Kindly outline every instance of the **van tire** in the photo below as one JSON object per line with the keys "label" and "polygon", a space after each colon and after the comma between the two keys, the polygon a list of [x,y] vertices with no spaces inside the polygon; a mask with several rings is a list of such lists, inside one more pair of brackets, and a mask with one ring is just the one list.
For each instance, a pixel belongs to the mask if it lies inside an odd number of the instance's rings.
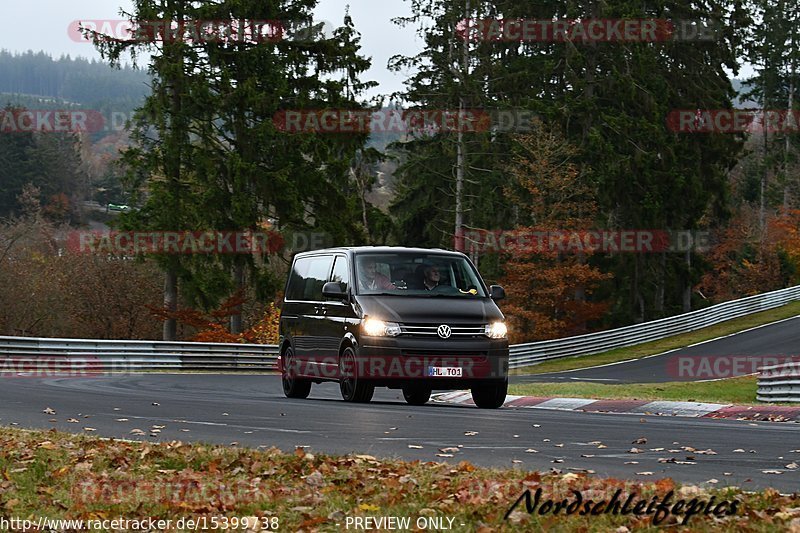
{"label": "van tire", "polygon": [[425,405],[430,399],[432,391],[430,388],[408,387],[403,387],[402,391],[406,402],[410,405],[419,406]]}
{"label": "van tire", "polygon": [[312,384],[310,380],[298,378],[294,375],[293,364],[294,366],[294,355],[291,347],[287,347],[282,356],[282,384],[284,393],[287,398],[304,399],[309,396]]}
{"label": "van tire", "polygon": [[504,404],[506,398],[508,387],[508,382],[506,381],[500,384],[484,385],[471,388],[471,394],[476,407],[484,409],[496,409],[500,407]]}
{"label": "van tire", "polygon": [[[340,376],[339,380],[340,392],[344,401],[354,403],[366,403],[370,402],[374,394],[375,386],[358,378],[357,372],[356,357],[353,348],[348,346],[343,350],[339,360],[339,366]],[[348,371],[344,366],[349,365],[353,370],[352,372]]]}

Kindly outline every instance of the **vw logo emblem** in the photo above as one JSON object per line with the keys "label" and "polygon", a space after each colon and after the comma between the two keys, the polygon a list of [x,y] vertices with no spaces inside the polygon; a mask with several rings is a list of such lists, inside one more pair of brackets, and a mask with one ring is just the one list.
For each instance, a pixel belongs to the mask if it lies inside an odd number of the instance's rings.
{"label": "vw logo emblem", "polygon": [[440,325],[437,330],[439,337],[446,339],[450,337],[452,333],[450,326],[446,325]]}

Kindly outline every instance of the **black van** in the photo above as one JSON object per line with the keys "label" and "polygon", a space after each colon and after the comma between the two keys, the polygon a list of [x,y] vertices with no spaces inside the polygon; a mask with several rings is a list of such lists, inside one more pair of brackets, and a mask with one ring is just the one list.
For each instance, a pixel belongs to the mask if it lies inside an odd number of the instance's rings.
{"label": "black van", "polygon": [[508,343],[504,316],[494,302],[506,296],[501,286],[486,287],[476,268],[464,254],[450,251],[391,247],[359,247],[331,249],[301,253],[295,257],[286,287],[280,320],[279,363],[285,396],[292,398],[307,398],[313,382],[334,381],[339,383],[342,396],[348,402],[370,402],[376,386],[401,388],[408,404],[421,405],[428,401],[433,390],[471,389],[473,400],[480,408],[498,408],[504,404],[508,383]]}

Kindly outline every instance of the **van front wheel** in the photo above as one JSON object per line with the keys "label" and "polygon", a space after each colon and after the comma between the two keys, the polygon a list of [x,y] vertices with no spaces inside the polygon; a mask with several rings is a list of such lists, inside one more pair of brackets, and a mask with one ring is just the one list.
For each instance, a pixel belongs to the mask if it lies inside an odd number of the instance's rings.
{"label": "van front wheel", "polygon": [[351,347],[345,348],[340,357],[339,364],[340,377],[339,381],[341,394],[343,399],[348,402],[355,403],[366,403],[370,402],[374,393],[375,386],[366,382],[358,377],[358,367],[355,352]]}
{"label": "van front wheel", "polygon": [[504,403],[506,398],[508,387],[508,381],[499,384],[476,386],[471,389],[471,395],[476,406],[483,409],[495,409],[501,407]]}

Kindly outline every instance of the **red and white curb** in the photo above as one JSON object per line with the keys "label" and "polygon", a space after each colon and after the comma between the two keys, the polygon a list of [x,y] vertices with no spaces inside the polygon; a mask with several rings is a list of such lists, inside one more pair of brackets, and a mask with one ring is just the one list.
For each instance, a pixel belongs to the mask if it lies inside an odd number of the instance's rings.
{"label": "red and white curb", "polygon": [[[763,406],[740,406],[725,404],[690,402],[634,400],[602,400],[583,398],[558,398],[519,396],[508,395],[504,404],[505,408],[545,409],[554,410],[643,415],[674,416],[700,418],[710,418],[783,422],[800,422],[800,407],[778,406],[767,405]],[[432,400],[438,403],[474,405],[469,391],[457,391],[432,395]]]}

